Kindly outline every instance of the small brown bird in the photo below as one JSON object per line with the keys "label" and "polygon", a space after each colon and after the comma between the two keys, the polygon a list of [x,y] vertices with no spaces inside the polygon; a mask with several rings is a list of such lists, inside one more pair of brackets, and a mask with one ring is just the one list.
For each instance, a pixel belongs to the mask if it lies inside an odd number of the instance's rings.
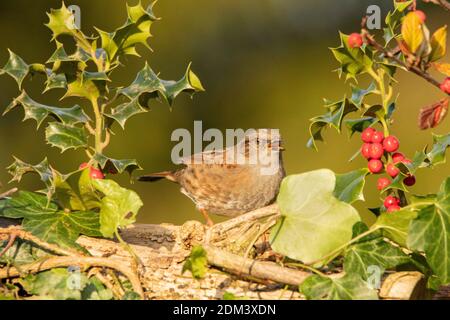
{"label": "small brown bird", "polygon": [[204,216],[208,225],[212,225],[213,221],[209,218],[208,213],[232,217],[269,205],[274,201],[278,193],[281,182],[285,175],[280,151],[284,150],[281,146],[281,138],[277,130],[269,129],[248,130],[244,138],[235,145],[222,150],[205,151],[182,159],[181,163],[186,166],[179,170],[156,173],[140,177],[138,181],[146,181],[153,182],[164,178],[177,183],[181,185],[181,192],[190,198],[196,205],[198,209]]}

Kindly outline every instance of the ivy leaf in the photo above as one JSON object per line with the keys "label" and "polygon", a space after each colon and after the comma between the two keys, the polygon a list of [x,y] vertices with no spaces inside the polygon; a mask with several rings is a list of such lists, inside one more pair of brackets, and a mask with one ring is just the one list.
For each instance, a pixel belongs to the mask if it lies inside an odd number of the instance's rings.
{"label": "ivy leaf", "polygon": [[347,274],[340,278],[334,279],[317,275],[313,275],[307,278],[300,286],[300,291],[305,295],[307,299],[314,300],[377,300],[378,296],[377,291],[368,287],[367,283],[360,278],[357,274]]}
{"label": "ivy leaf", "polygon": [[363,168],[344,174],[336,174],[336,184],[334,192],[334,196],[338,199],[345,202],[350,204],[358,200],[364,201],[363,189],[365,182],[365,177],[369,172],[367,168]]}
{"label": "ivy leaf", "polygon": [[142,106],[139,102],[139,96],[130,101],[119,105],[111,110],[111,114],[106,114],[104,115],[114,120],[125,130],[125,124],[128,119],[135,115],[142,113],[148,112],[148,108]]}
{"label": "ivy leaf", "polygon": [[46,138],[48,143],[53,146],[61,149],[62,153],[69,149],[77,149],[82,147],[86,147],[88,142],[88,137],[84,128],[82,128],[71,125],[61,123],[51,122],[46,129]]}
{"label": "ivy leaf", "polygon": [[111,180],[93,180],[92,183],[95,189],[96,189],[105,195],[104,196],[101,201],[100,214],[100,230],[103,236],[108,238],[112,238],[118,229],[129,225],[135,222],[135,216],[143,204],[138,195],[133,191],[121,187],[115,182]]}
{"label": "ivy leaf", "polygon": [[185,262],[182,269],[182,273],[183,275],[186,271],[190,271],[192,275],[195,279],[200,279],[205,277],[207,270],[207,254],[205,250],[202,246],[194,246],[191,251],[190,255]]}
{"label": "ivy leaf", "polygon": [[412,53],[416,53],[422,44],[424,40],[424,33],[423,33],[421,20],[415,12],[409,12],[405,17],[402,24],[402,29],[401,31],[402,37],[409,49]]}
{"label": "ivy leaf", "polygon": [[436,30],[436,31],[432,36],[430,42],[431,47],[431,51],[429,59],[430,62],[436,61],[440,59],[445,56],[446,52],[447,27],[448,26],[444,26]]}
{"label": "ivy leaf", "polygon": [[24,108],[25,116],[23,120],[32,119],[37,122],[37,129],[49,115],[65,124],[71,125],[88,122],[90,119],[80,106],[76,105],[70,108],[63,108],[50,106],[39,103],[30,98],[26,92],[23,90],[21,95],[13,100],[13,101],[7,108],[3,114],[7,113],[17,106],[21,106]]}
{"label": "ivy leaf", "polygon": [[120,160],[109,158],[101,154],[94,154],[94,160],[97,161],[104,172],[117,173],[121,174],[126,171],[131,175],[135,170],[142,170],[142,169],[135,159],[124,159]]}
{"label": "ivy leaf", "polygon": [[335,48],[331,48],[332,53],[336,59],[341,65],[339,72],[345,74],[347,79],[354,78],[358,75],[366,72],[372,66],[373,62],[371,57],[367,54],[363,48],[350,48],[348,44],[348,35],[340,33],[341,45]]}
{"label": "ivy leaf", "polygon": [[417,212],[409,210],[404,209],[399,211],[394,214],[384,212],[379,215],[375,223],[372,227],[374,228],[377,227],[381,228],[383,235],[384,236],[390,239],[403,247],[406,247],[408,232],[411,221],[417,217]]}
{"label": "ivy leaf", "polygon": [[277,200],[282,217],[271,231],[270,241],[273,250],[290,258],[308,263],[319,260],[351,239],[353,226],[360,218],[357,211],[349,204],[336,199],[333,194],[336,184],[335,174],[331,170],[323,169],[300,174],[288,176],[282,182]]}
{"label": "ivy leaf", "polygon": [[141,96],[139,103],[144,107],[148,107],[149,100],[160,96],[171,105],[172,105],[175,99],[180,93],[185,92],[193,94],[194,93],[204,91],[204,89],[199,79],[191,70],[191,66],[189,65],[183,78],[178,81],[168,81],[160,79],[155,72],[151,69],[147,63],[146,63],[144,68],[140,71],[132,84],[125,88],[120,89],[118,93],[127,97],[131,100]]}
{"label": "ivy leaf", "polygon": [[399,265],[407,263],[410,261],[409,257],[398,247],[396,247],[385,241],[381,238],[377,238],[370,241],[367,241],[350,246],[346,251],[344,261],[344,271],[348,274],[359,274],[363,280],[367,280],[370,276],[370,266],[377,266],[384,274],[384,270],[393,268]]}
{"label": "ivy leaf", "polygon": [[319,116],[310,119],[311,124],[309,129],[311,138],[308,140],[307,145],[308,148],[313,148],[317,151],[318,149],[315,141],[323,141],[322,131],[326,126],[333,127],[339,132],[341,131],[341,127],[343,119],[346,115],[359,109],[347,99],[345,97],[343,100],[325,105],[325,107],[328,111],[326,114]]}
{"label": "ivy leaf", "polygon": [[[31,263],[37,260],[47,258],[53,254],[39,247],[31,242],[19,239],[16,239],[14,243],[0,258],[0,264],[7,264],[11,265],[18,266]],[[0,251],[4,250],[8,244],[8,240],[0,241]]]}
{"label": "ivy leaf", "polygon": [[431,164],[435,165],[447,162],[446,161],[445,154],[447,149],[450,144],[450,134],[444,135],[439,135],[433,134],[433,142],[434,142],[433,146],[431,150],[427,155],[428,158]]}
{"label": "ivy leaf", "polygon": [[32,192],[20,191],[15,197],[5,200],[5,205],[0,214],[5,217],[18,219],[23,217],[22,227],[34,235],[47,242],[56,244],[63,247],[82,249],[75,242],[81,233],[90,236],[100,236],[99,229],[99,215],[94,212],[67,212],[59,210],[58,206],[53,202],[49,202],[46,196],[40,195]]}
{"label": "ivy leaf", "polygon": [[419,210],[417,218],[411,222],[408,237],[408,247],[414,250],[424,252],[428,263],[433,271],[438,277],[442,284],[446,284],[450,283],[450,198],[450,178],[446,178],[442,184],[440,190],[434,203]]}
{"label": "ivy leaf", "polygon": [[75,19],[72,12],[66,7],[64,3],[62,3],[62,7],[59,9],[51,9],[51,12],[47,14],[49,21],[46,25],[52,32],[53,36],[52,39],[55,40],[59,35],[66,34],[72,34],[77,28],[75,23]]}
{"label": "ivy leaf", "polygon": [[20,88],[22,87],[22,83],[26,76],[28,75],[29,71],[29,65],[21,58],[13,52],[12,51],[8,49],[9,55],[9,59],[8,61],[1,71],[1,74],[5,72],[13,78],[14,78]]}
{"label": "ivy leaf", "polygon": [[153,13],[151,5],[145,10],[140,3],[135,6],[127,6],[128,17],[125,24],[114,32],[110,33],[97,29],[102,42],[102,47],[107,54],[111,62],[115,60],[120,54],[139,56],[136,50],[136,45],[140,44],[150,49],[147,41],[151,36],[151,31],[150,33],[151,26],[154,21],[158,20]]}

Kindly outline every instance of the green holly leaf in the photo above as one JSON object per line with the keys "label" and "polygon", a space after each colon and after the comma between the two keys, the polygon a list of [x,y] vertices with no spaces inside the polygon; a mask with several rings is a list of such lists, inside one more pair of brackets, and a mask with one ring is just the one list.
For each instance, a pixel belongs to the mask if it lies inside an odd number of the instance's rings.
{"label": "green holly leaf", "polygon": [[350,101],[359,109],[362,105],[365,97],[375,93],[377,88],[374,82],[371,82],[371,83],[367,89],[363,89],[359,88],[354,85],[352,85],[352,93]]}
{"label": "green holly leaf", "polygon": [[379,215],[375,223],[371,228],[381,228],[383,236],[395,242],[401,246],[406,247],[408,232],[411,221],[417,217],[417,212],[411,210],[403,209],[402,210],[395,212],[395,214],[384,212]]}
{"label": "green holly leaf", "polygon": [[73,34],[77,28],[75,23],[75,19],[72,12],[66,7],[64,3],[62,3],[62,7],[59,9],[51,9],[50,13],[46,13],[49,18],[49,22],[45,25],[52,31],[52,40],[55,40],[59,35],[66,34]]}
{"label": "green holly leaf", "polygon": [[450,144],[450,134],[444,135],[439,135],[433,134],[433,141],[434,143],[431,150],[427,155],[428,158],[431,164],[434,165],[445,163],[446,161],[445,155],[446,151]]}
{"label": "green holly leaf", "polygon": [[[372,126],[372,125],[378,120],[372,117],[362,117],[364,118],[352,119],[348,119],[344,120],[344,122],[347,128],[349,133],[349,137],[352,137],[355,132],[361,132],[368,127]],[[357,154],[361,153],[359,149]]]}
{"label": "green holly leaf", "polygon": [[88,146],[88,137],[84,128],[77,127],[72,125],[54,122],[50,122],[46,130],[46,139],[49,144],[60,149],[64,152],[69,149],[76,149]]}
{"label": "green holly leaf", "polygon": [[334,196],[338,199],[345,202],[350,204],[354,202],[359,200],[364,201],[363,191],[365,183],[365,178],[369,171],[367,168],[363,168],[344,174],[336,174],[336,184],[334,192]]}
{"label": "green holly leaf", "polygon": [[106,81],[104,80],[97,80],[83,79],[82,76],[83,73],[73,77],[67,78],[67,91],[65,95],[64,95],[62,99],[69,97],[80,97],[85,98],[92,101],[98,98],[103,95],[107,92]]}
{"label": "green holly leaf", "polygon": [[394,1],[394,11],[390,11],[386,16],[385,21],[387,28],[384,28],[384,38],[387,45],[391,40],[395,38],[396,29],[400,24],[402,18],[403,18],[405,10],[410,7],[414,0],[408,0],[410,1],[398,2]]}
{"label": "green holly leaf", "polygon": [[141,166],[137,162],[135,159],[124,159],[120,160],[109,158],[101,154],[94,154],[94,160],[98,162],[103,172],[112,173],[117,173],[121,174],[126,171],[131,175],[135,170],[142,170]]}
{"label": "green holly leaf", "polygon": [[8,49],[9,55],[9,59],[8,61],[1,71],[1,73],[6,73],[15,79],[20,89],[21,89],[23,81],[28,74],[30,69],[28,64],[21,58],[13,52],[12,51]]}
{"label": "green holly leaf", "polygon": [[141,103],[139,102],[140,98],[136,97],[130,101],[119,105],[111,110],[111,114],[106,114],[104,115],[114,120],[125,130],[125,125],[128,119],[135,115],[148,112],[148,107],[143,107]]}
{"label": "green holly leaf", "polygon": [[386,269],[390,269],[402,264],[408,263],[410,259],[400,248],[396,247],[379,237],[375,239],[350,246],[346,251],[344,259],[344,271],[348,274],[359,274],[363,280],[367,280],[371,274],[371,266],[377,266],[380,270],[382,275]]}
{"label": "green holly leaf", "polygon": [[37,102],[30,98],[24,90],[21,95],[13,100],[13,101],[7,108],[3,114],[7,113],[17,106],[21,106],[24,108],[25,116],[23,120],[32,119],[37,122],[37,129],[49,115],[65,124],[71,125],[88,122],[90,119],[80,106],[76,105],[70,108],[63,108],[45,105]]}
{"label": "green holly leaf", "polygon": [[72,62],[82,62],[86,63],[88,61],[92,59],[91,55],[83,49],[81,47],[77,46],[76,50],[73,54],[69,55],[66,51],[63,45],[63,44],[58,41],[56,41],[56,49],[52,55],[47,61],[47,63],[51,63]]}
{"label": "green holly leaf", "polygon": [[151,35],[151,27],[154,21],[158,20],[153,13],[151,5],[145,10],[140,3],[135,6],[127,6],[128,17],[125,24],[114,32],[110,33],[97,29],[101,39],[102,47],[108,55],[110,61],[112,62],[121,55],[132,55],[139,56],[136,50],[136,46],[140,44],[150,49],[150,48],[147,42]]}
{"label": "green holly leaf", "polygon": [[192,275],[195,279],[199,279],[204,278],[208,269],[207,264],[207,254],[205,249],[201,246],[194,246],[191,251],[190,256],[186,260],[183,265],[182,272],[183,275],[186,271],[190,271]]}
{"label": "green holly leaf", "polygon": [[326,114],[319,116],[310,119],[310,135],[312,137],[308,140],[307,145],[308,148],[313,148],[318,151],[316,141],[323,141],[322,130],[328,127],[334,127],[340,134],[343,119],[346,115],[359,109],[352,103],[348,99],[344,98],[343,100],[336,102],[332,103],[328,103],[324,106],[328,111]]}
{"label": "green holly leaf", "polygon": [[360,220],[358,213],[350,204],[338,200],[333,194],[336,186],[336,176],[332,171],[325,169],[300,174],[288,176],[282,182],[277,200],[282,217],[271,231],[270,240],[273,250],[290,258],[308,263],[318,261],[325,256],[351,240],[353,225]]}
{"label": "green holly leaf", "polygon": [[104,196],[101,201],[100,214],[100,230],[103,236],[109,238],[113,237],[119,228],[125,227],[135,222],[136,215],[143,204],[138,195],[133,191],[121,187],[115,182],[111,180],[93,180],[92,184],[96,190],[100,191]]}
{"label": "green holly leaf", "polygon": [[346,79],[352,78],[356,78],[356,76],[365,73],[372,66],[373,62],[371,56],[369,56],[370,52],[365,50],[364,48],[350,48],[348,44],[348,38],[349,36],[340,32],[341,45],[335,48],[331,48],[332,53],[336,59],[341,65],[339,69],[339,73],[342,74],[342,73],[346,75]]}
{"label": "green holly leaf", "polygon": [[44,93],[52,89],[56,89],[58,88],[63,89],[67,89],[67,80],[65,74],[60,73],[60,74],[55,73],[48,69],[47,72],[46,89],[45,87]]}
{"label": "green holly leaf", "polygon": [[450,283],[450,195],[450,178],[447,178],[442,184],[440,190],[434,203],[419,209],[417,218],[411,222],[407,242],[410,249],[425,253],[428,263],[433,271],[438,277],[442,284],[446,284]]}
{"label": "green holly leaf", "polygon": [[34,235],[47,242],[56,244],[62,247],[81,249],[75,242],[81,233],[89,236],[102,236],[99,232],[100,227],[99,222],[99,214],[90,211],[82,212],[68,212],[60,210],[55,202],[49,202],[46,196],[31,192],[21,191],[11,199],[4,200],[6,205],[2,208],[1,215],[5,217],[17,219],[22,218],[22,227]]}
{"label": "green holly leaf", "polygon": [[334,279],[317,275],[313,275],[307,278],[300,286],[300,291],[310,300],[377,300],[378,296],[377,291],[368,287],[367,282],[363,281],[357,274],[347,274],[340,278]]}

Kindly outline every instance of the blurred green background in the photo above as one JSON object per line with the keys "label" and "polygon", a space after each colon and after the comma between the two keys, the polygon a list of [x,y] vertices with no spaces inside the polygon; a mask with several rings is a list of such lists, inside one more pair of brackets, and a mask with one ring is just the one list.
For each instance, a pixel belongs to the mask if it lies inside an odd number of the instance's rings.
{"label": "blurred green background", "polygon": [[[140,53],[163,79],[180,79],[190,61],[207,90],[191,99],[187,95],[178,99],[172,111],[166,106],[156,103],[150,113],[134,117],[129,121],[125,132],[118,127],[107,155],[116,158],[136,158],[147,173],[171,169],[170,152],[175,143],[170,141],[172,130],[179,128],[193,129],[193,120],[203,120],[203,128],[280,128],[286,146],[285,165],[288,175],[325,167],[341,174],[366,165],[360,157],[350,164],[348,160],[361,145],[357,136],[349,140],[345,131],[341,135],[329,129],[325,135],[327,144],[319,143],[319,153],[306,148],[310,118],[323,113],[322,98],[340,99],[350,88],[331,71],[338,66],[327,47],[339,45],[338,30],[348,33],[358,30],[361,18],[369,4],[379,4],[385,14],[391,7],[392,1],[330,0],[160,0],[154,7],[155,13],[163,19],[153,25],[152,54],[141,47]],[[5,64],[8,47],[29,63],[46,61],[54,50],[54,44],[49,42],[51,33],[43,24],[47,22],[46,10],[60,7],[60,1],[38,0],[0,1],[0,64]],[[12,154],[30,163],[39,163],[46,155],[58,171],[67,172],[75,169],[85,160],[83,152],[70,151],[63,154],[45,144],[43,130],[36,132],[34,121],[21,122],[23,111],[18,109],[0,119],[0,168],[6,168],[12,161]],[[419,109],[442,98],[442,94],[416,76],[400,72],[396,89],[400,93],[393,131],[400,139],[402,151],[411,156],[417,150],[432,142],[431,133],[443,134],[450,130],[450,122],[447,118],[439,128],[422,132],[417,127],[417,117]],[[117,178],[124,186],[131,187],[139,193],[145,204],[139,215],[139,221],[149,223],[181,223],[189,219],[201,219],[192,202],[178,191],[178,186],[169,182],[149,184],[137,183],[131,185],[126,175]],[[80,1],[67,1],[65,5],[76,4],[82,8],[82,30],[87,34],[93,33],[92,25],[111,31],[123,24],[126,18],[125,0],[84,0]],[[450,167],[446,163],[433,170],[423,170],[417,175],[418,184],[411,189],[414,193],[434,193],[443,179],[450,174]],[[39,76],[32,80],[26,78],[24,86],[33,99],[43,103],[56,104],[63,91],[56,91],[42,97],[43,81]],[[122,85],[129,85],[145,61],[131,56],[124,62],[127,66],[114,74],[113,79]],[[365,208],[379,206],[379,195],[375,187],[376,177],[369,177],[366,186],[366,202],[355,205],[369,222],[372,218]],[[0,104],[4,109],[19,92],[13,78],[1,77]],[[448,21],[448,17],[437,7],[421,4],[421,8],[428,13],[428,26],[432,30]],[[37,189],[41,186],[36,176],[26,176],[19,188]],[[0,180],[5,186],[10,178],[5,169],[0,169]],[[67,99],[60,104],[70,107],[76,100]]]}

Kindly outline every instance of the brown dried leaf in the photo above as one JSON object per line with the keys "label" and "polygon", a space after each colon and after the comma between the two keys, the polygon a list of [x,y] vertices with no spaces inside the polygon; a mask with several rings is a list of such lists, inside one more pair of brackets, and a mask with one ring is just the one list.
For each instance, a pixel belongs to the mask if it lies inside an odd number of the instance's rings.
{"label": "brown dried leaf", "polygon": [[449,98],[445,98],[430,106],[425,107],[421,109],[419,113],[418,124],[420,129],[423,130],[436,127],[439,123],[440,124],[447,114],[449,105]]}

